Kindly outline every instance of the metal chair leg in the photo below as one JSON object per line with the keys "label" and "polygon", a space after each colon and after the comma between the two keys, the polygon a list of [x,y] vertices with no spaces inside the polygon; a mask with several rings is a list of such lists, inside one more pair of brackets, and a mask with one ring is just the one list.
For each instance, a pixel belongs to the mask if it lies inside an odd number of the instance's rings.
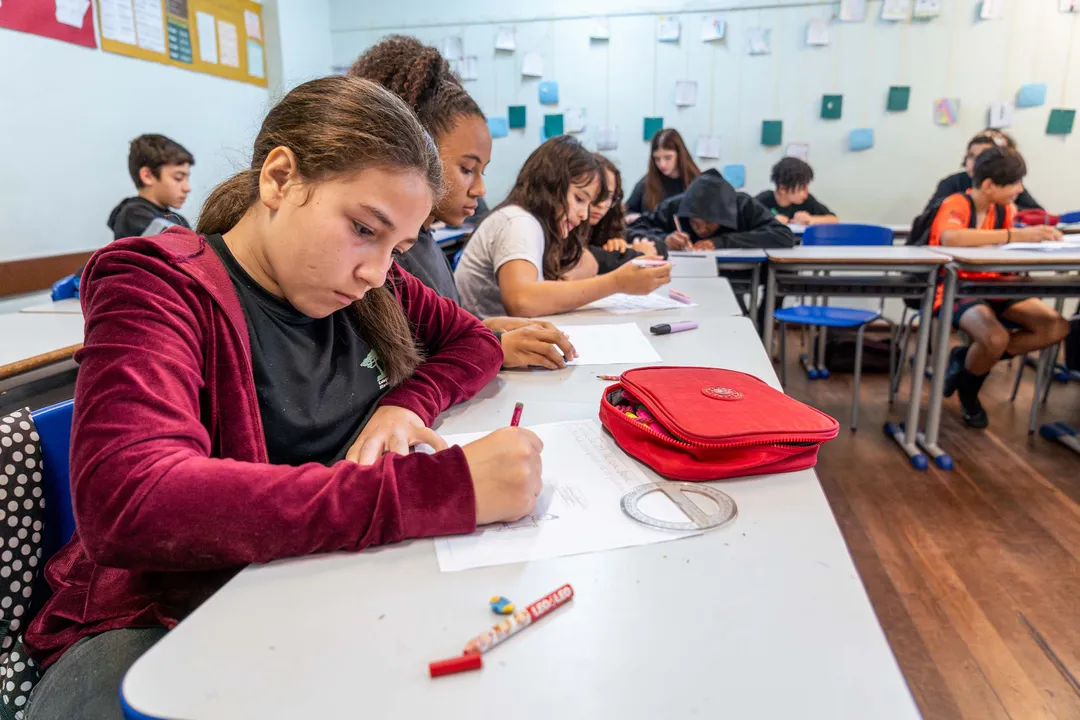
{"label": "metal chair leg", "polygon": [[1026,366],[1027,358],[1026,354],[1017,358],[1019,361],[1019,367],[1015,377],[1011,393],[1009,399],[1010,402],[1014,402],[1018,393],[1018,389]]}
{"label": "metal chair leg", "polygon": [[901,331],[901,326],[897,326],[890,335],[889,358],[889,391],[888,402],[890,406],[894,403],[896,387],[893,381],[896,373],[897,359],[896,353],[898,345],[898,337]]}
{"label": "metal chair leg", "polygon": [[779,330],[780,350],[780,365],[781,385],[786,388],[787,382],[786,347],[786,323],[781,323],[778,323]]}
{"label": "metal chair leg", "polygon": [[863,344],[863,340],[865,325],[861,325],[858,330],[854,370],[854,382],[853,397],[851,417],[851,430],[856,431],[857,425],[862,366]]}
{"label": "metal chair leg", "polygon": [[1063,342],[1055,346],[1051,352],[1051,358],[1048,367],[1042,399],[1042,403],[1046,404],[1051,386],[1053,385],[1057,362]]}

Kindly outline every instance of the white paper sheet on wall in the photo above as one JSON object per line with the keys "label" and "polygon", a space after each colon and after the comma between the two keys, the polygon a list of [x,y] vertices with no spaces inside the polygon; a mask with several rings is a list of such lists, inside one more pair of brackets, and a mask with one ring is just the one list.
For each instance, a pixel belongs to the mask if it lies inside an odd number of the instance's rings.
{"label": "white paper sheet on wall", "polygon": [[564,131],[568,133],[580,133],[585,131],[586,125],[586,108],[566,108],[564,111]]}
{"label": "white paper sheet on wall", "polygon": [[618,149],[618,129],[616,125],[602,125],[597,127],[596,140],[598,151],[613,151]]}
{"label": "white paper sheet on wall", "polygon": [[839,15],[840,20],[846,22],[864,22],[866,13],[867,0],[841,0]]}
{"label": "white paper sheet on wall", "polygon": [[882,12],[881,16],[882,20],[891,21],[906,21],[911,7],[911,0],[884,0],[882,6]]}
{"label": "white paper sheet on wall", "polygon": [[785,156],[790,157],[795,157],[807,162],[809,161],[809,157],[810,147],[809,143],[798,142],[788,143],[785,152]]}
{"label": "white paper sheet on wall", "polygon": [[163,54],[167,51],[162,6],[161,0],[134,0],[133,6],[136,25],[137,43],[140,48]]}
{"label": "white paper sheet on wall", "polygon": [[217,26],[221,65],[240,68],[240,61],[238,35],[238,28],[232,23],[218,19]]}
{"label": "white paper sheet on wall", "polygon": [[591,40],[610,40],[610,22],[608,18],[604,17],[593,17],[590,22],[590,27],[589,36]]}
{"label": "white paper sheet on wall", "polygon": [[830,43],[830,22],[826,19],[811,19],[808,25],[806,43],[810,46],[828,46]]}
{"label": "white paper sheet on wall", "polygon": [[982,0],[980,11],[980,20],[999,20],[1004,18],[1005,0]]}
{"label": "white paper sheet on wall", "polygon": [[704,42],[718,41],[724,39],[726,32],[726,22],[716,17],[711,16],[703,18],[702,25],[701,40]]}
{"label": "white paper sheet on wall", "polygon": [[57,22],[80,29],[83,27],[86,12],[90,4],[89,0],[55,0],[55,18]]}
{"label": "white paper sheet on wall", "polygon": [[99,0],[99,8],[102,38],[130,45],[136,45],[136,35],[134,15],[130,0]]}
{"label": "white paper sheet on wall", "polygon": [[245,10],[244,13],[246,34],[250,39],[261,40],[261,25],[259,15],[251,10]]}
{"label": "white paper sheet on wall", "polygon": [[218,60],[215,17],[211,14],[199,11],[196,15],[196,22],[200,61],[217,64]]}
{"label": "white paper sheet on wall", "polygon": [[675,92],[674,101],[676,106],[681,107],[688,107],[696,105],[697,101],[697,82],[688,80],[678,80],[675,85]]}
{"label": "white paper sheet on wall", "polygon": [[[468,535],[435,539],[435,548],[440,571],[446,572],[565,556],[668,541],[690,536],[698,533],[659,530],[636,522],[621,510],[622,495],[651,481],[601,428],[595,419],[529,426],[543,441],[543,488],[533,512],[516,522],[487,525]],[[448,444],[462,446],[483,437],[484,433],[445,436]],[[685,522],[685,517],[671,504],[662,506],[663,519]]]}
{"label": "white paper sheet on wall", "polygon": [[465,56],[460,63],[460,76],[462,80],[471,81],[478,80],[479,66],[478,56]]}
{"label": "white paper sheet on wall", "polygon": [[767,55],[771,53],[771,29],[767,28],[750,28],[748,31],[748,53],[751,55]]}
{"label": "white paper sheet on wall", "polygon": [[913,13],[915,17],[933,17],[939,15],[941,10],[941,0],[915,0],[914,9]]}
{"label": "white paper sheet on wall", "polygon": [[1011,127],[1015,109],[1015,102],[1011,100],[991,104],[989,111],[989,120],[988,124],[989,128],[1000,129]]}
{"label": "white paper sheet on wall", "polygon": [[703,135],[698,137],[696,147],[695,155],[701,158],[716,159],[720,158],[722,145],[720,136]]}
{"label": "white paper sheet on wall", "polygon": [[524,54],[521,74],[526,77],[543,77],[543,68],[544,66],[543,57],[540,53],[528,52]]}
{"label": "white paper sheet on wall", "polygon": [[450,36],[444,39],[442,53],[443,57],[449,60],[464,57],[463,39],[459,36]]}
{"label": "white paper sheet on wall", "polygon": [[261,78],[265,77],[264,60],[264,52],[261,44],[253,40],[248,40],[247,44],[248,74],[254,77]]}
{"label": "white paper sheet on wall", "polygon": [[508,51],[512,52],[516,50],[516,40],[514,28],[511,26],[499,26],[495,41],[495,50],[500,51]]}
{"label": "white paper sheet on wall", "polygon": [[676,42],[680,39],[681,27],[680,22],[678,18],[666,17],[661,16],[657,22],[656,33],[657,40],[661,42]]}

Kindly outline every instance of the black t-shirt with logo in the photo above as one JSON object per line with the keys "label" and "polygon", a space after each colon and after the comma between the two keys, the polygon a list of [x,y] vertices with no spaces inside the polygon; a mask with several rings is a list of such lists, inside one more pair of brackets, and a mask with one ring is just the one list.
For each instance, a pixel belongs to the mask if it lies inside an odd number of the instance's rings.
{"label": "black t-shirt with logo", "polygon": [[238,294],[248,327],[255,385],[270,463],[296,466],[310,461],[328,465],[343,459],[388,388],[388,380],[380,366],[376,352],[362,339],[352,307],[347,307],[324,318],[310,318],[260,286],[235,259],[219,234],[206,238],[223,263]]}
{"label": "black t-shirt with logo", "polygon": [[784,215],[791,221],[797,212],[804,211],[813,216],[832,215],[831,211],[811,194],[803,203],[781,207],[777,202],[774,191],[763,191],[755,199],[776,215]]}

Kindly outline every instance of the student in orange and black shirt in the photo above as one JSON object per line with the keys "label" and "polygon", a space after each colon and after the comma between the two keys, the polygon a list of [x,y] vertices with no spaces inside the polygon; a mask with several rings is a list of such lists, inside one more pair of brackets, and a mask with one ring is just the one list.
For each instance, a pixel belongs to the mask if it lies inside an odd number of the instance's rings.
{"label": "student in orange and black shirt", "polygon": [[[970,335],[971,346],[954,348],[950,355],[944,389],[947,397],[957,392],[963,408],[965,421],[970,427],[985,428],[989,419],[978,398],[978,394],[993,365],[1002,358],[1025,354],[1060,342],[1070,330],[1067,321],[1038,299],[975,300],[959,298],[953,316],[955,326]],[[972,188],[967,194],[957,193],[946,198],[938,209],[929,237],[929,245],[966,247],[1002,245],[1011,242],[1036,242],[1058,240],[1062,235],[1057,229],[1045,226],[1012,228],[1016,199],[1023,191],[1022,180],[1026,173],[1026,164],[1017,151],[1003,147],[993,147],[982,152],[974,162]],[[998,273],[960,272],[964,279],[990,279],[1002,276]],[[1018,328],[1011,332],[1002,324],[1003,320]]]}

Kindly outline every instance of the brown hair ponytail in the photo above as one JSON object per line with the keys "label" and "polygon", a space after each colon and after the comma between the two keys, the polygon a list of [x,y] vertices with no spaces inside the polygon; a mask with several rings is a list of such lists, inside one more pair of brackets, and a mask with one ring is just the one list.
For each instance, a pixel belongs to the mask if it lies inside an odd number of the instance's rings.
{"label": "brown hair ponytail", "polygon": [[[305,82],[292,90],[268,113],[255,140],[250,168],[218,185],[208,197],[201,211],[196,231],[202,234],[224,233],[234,227],[258,199],[260,171],[269,153],[276,147],[286,147],[293,151],[301,177],[310,184],[374,167],[411,170],[424,176],[436,202],[442,194],[442,170],[436,147],[408,107],[393,94],[374,83],[351,77],[333,76]],[[390,275],[388,285],[370,290],[355,304],[360,335],[376,352],[392,386],[410,377],[422,360]]]}

